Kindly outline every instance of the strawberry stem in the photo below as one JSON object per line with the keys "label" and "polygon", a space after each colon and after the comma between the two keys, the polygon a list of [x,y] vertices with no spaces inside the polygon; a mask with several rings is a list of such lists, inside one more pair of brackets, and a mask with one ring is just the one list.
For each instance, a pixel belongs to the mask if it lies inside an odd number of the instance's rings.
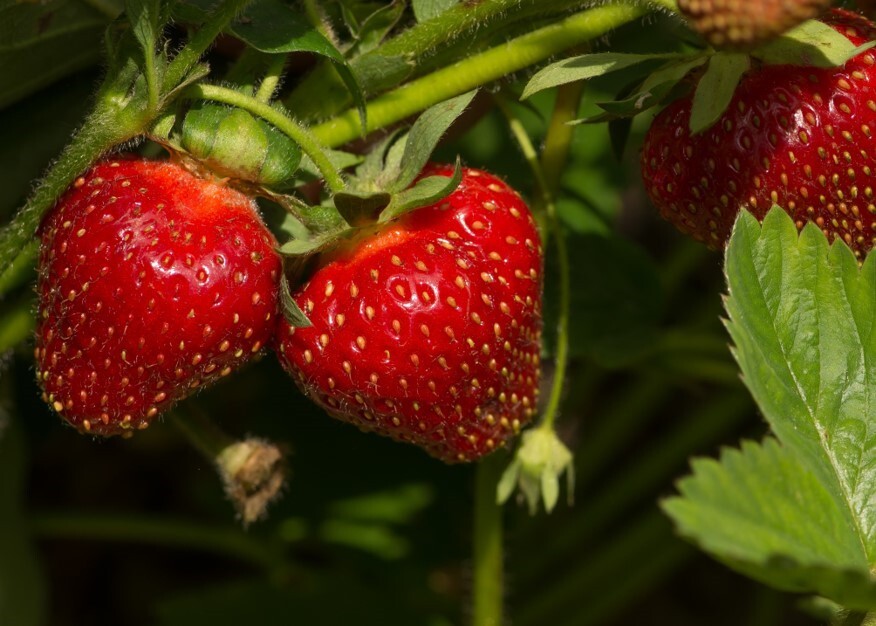
{"label": "strawberry stem", "polygon": [[570,149],[573,127],[566,123],[577,117],[583,87],[583,83],[578,82],[559,86],[553,113],[551,117],[540,162],[540,170],[547,173],[541,177],[545,185],[543,192],[546,199],[545,211],[557,250],[559,266],[559,314],[557,325],[555,371],[548,402],[543,414],[543,428],[552,428],[561,402],[568,363],[569,345],[569,316],[571,297],[571,271],[565,237],[561,224],[556,214],[555,200]]}
{"label": "strawberry stem", "polygon": [[204,84],[197,84],[188,88],[184,97],[192,99],[208,99],[235,106],[261,117],[294,140],[314,163],[323,176],[328,187],[334,192],[342,191],[346,185],[340,173],[327,157],[324,149],[313,135],[277,108],[240,92],[220,86]]}
{"label": "strawberry stem", "polygon": [[473,597],[472,626],[501,626],[503,619],[503,529],[502,506],[496,502],[496,486],[503,470],[506,459],[499,455],[495,454],[486,458],[477,465],[475,483],[473,574]]}
{"label": "strawberry stem", "polygon": [[284,53],[279,55],[273,55],[260,85],[255,95],[256,100],[265,103],[269,103],[272,99],[275,92],[276,91],[285,68],[287,57]]}
{"label": "strawberry stem", "polygon": [[[386,93],[371,101],[367,106],[368,132],[393,124],[438,103],[467,92],[547,59],[554,55],[600,36],[611,30],[646,14],[649,10],[646,5],[614,4],[592,8],[445,67]],[[363,135],[358,110],[352,108],[314,127],[313,132],[317,138],[330,147],[340,146]]]}
{"label": "strawberry stem", "polygon": [[848,611],[843,611],[836,619],[831,622],[831,626],[876,626],[876,613],[868,612]]}

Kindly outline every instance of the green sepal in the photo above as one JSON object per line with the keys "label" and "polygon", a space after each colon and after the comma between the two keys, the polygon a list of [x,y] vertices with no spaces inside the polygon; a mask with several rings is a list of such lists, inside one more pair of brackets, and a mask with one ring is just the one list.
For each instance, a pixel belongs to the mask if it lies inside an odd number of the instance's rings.
{"label": "green sepal", "polygon": [[[443,136],[452,124],[462,113],[471,102],[476,94],[475,90],[445,101],[431,107],[421,114],[410,129],[404,144],[404,150],[400,158],[400,163],[387,163],[386,172],[391,181],[387,181],[385,189],[392,192],[398,192],[406,189],[420,174]],[[395,151],[391,150],[388,156],[392,156]]]}
{"label": "green sepal", "polygon": [[[334,167],[339,170],[343,170],[362,163],[363,159],[361,156],[347,152],[338,150],[325,150],[325,156]],[[310,182],[323,179],[323,176],[319,169],[305,153],[300,160],[297,176],[299,179],[298,183]]]}
{"label": "green sepal", "polygon": [[607,52],[588,54],[563,60],[550,65],[537,72],[530,80],[524,89],[520,99],[526,99],[539,92],[546,89],[569,83],[601,76],[631,67],[655,61],[684,59],[689,56],[674,53],[652,54],[636,54]]}
{"label": "green sepal", "polygon": [[390,193],[383,191],[343,191],[335,194],[332,199],[337,210],[349,225],[354,227],[363,226],[375,222],[382,211],[389,206],[393,197]]}
{"label": "green sepal", "polygon": [[[703,55],[698,55],[694,57],[685,57],[680,60],[673,60],[663,65],[647,76],[643,82],[632,94],[615,101],[597,103],[598,106],[614,117],[631,117],[660,104],[667,100],[681,81],[685,79],[691,71],[704,64],[710,57]],[[594,118],[585,121],[590,123],[601,120]]]}
{"label": "green sepal", "polygon": [[750,55],[743,53],[719,52],[710,59],[706,70],[698,84],[692,100],[689,128],[692,135],[700,133],[711,127],[723,114],[729,105],[743,76],[751,67]]}
{"label": "green sepal", "polygon": [[392,195],[391,202],[380,215],[380,222],[386,222],[396,218],[412,210],[433,204],[450,194],[458,187],[462,179],[461,161],[457,158],[453,175],[449,177],[441,176],[431,176],[425,177],[408,189]]}
{"label": "green sepal", "polygon": [[181,141],[182,147],[218,173],[272,187],[281,187],[290,181],[301,160],[301,151],[295,142],[262,119],[253,116],[244,110],[208,103],[197,103],[189,110],[182,124]]}
{"label": "green sepal", "polygon": [[288,257],[299,257],[312,255],[318,252],[334,241],[337,237],[325,235],[326,236],[315,236],[308,238],[292,239],[281,245],[277,251],[282,255]]}
{"label": "green sepal", "polygon": [[[396,25],[402,17],[406,8],[406,2],[394,0],[388,4],[381,6],[360,19],[351,11],[347,3],[341,3],[342,15],[355,41],[346,52],[348,58],[357,57],[370,51],[379,46]],[[360,3],[361,6],[367,7],[374,6],[365,3]]]}
{"label": "green sepal", "polygon": [[778,65],[798,65],[820,67],[839,67],[858,54],[874,46],[876,42],[870,42],[856,47],[842,34],[830,26],[817,20],[809,20],[772,41],[751,52],[752,56],[767,64]]}
{"label": "green sepal", "polygon": [[297,304],[292,296],[289,281],[284,272],[281,278],[279,289],[279,297],[282,313],[286,321],[292,326],[298,328],[304,328],[312,326],[312,324],[305,314]]}

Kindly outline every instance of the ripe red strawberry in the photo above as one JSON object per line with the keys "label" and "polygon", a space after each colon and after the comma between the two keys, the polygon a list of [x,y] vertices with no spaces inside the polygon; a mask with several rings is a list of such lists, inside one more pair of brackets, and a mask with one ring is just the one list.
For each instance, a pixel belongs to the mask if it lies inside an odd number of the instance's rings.
{"label": "ripe red strawberry", "polygon": [[79,431],[108,436],[147,427],[154,418],[178,400],[225,375],[257,354],[271,338],[278,308],[277,283],[281,263],[274,249],[276,242],[258,218],[253,201],[237,191],[195,176],[174,163],[123,158],[96,164],[64,194],[42,224],[39,270],[39,311],[36,335],[37,376],[47,402]]}
{"label": "ripe red strawberry", "polygon": [[[306,394],[334,416],[370,431],[419,445],[432,455],[447,462],[472,461],[503,445],[533,416],[538,395],[541,322],[542,248],[534,220],[520,197],[502,181],[482,171],[466,169],[458,189],[439,203],[409,213],[364,235],[360,242],[338,248],[321,259],[316,273],[292,296],[314,324],[307,328],[294,328],[284,321],[278,333],[280,360]],[[424,175],[452,175],[452,166],[429,166]]]}
{"label": "ripe red strawberry", "polygon": [[[831,239],[839,237],[861,258],[876,242],[876,148],[872,145],[876,128],[876,55],[869,49],[839,68],[784,66],[758,66],[743,77],[726,112],[712,128],[692,138],[688,129],[691,106],[691,97],[673,102],[656,117],[645,139],[641,162],[646,191],[663,216],[681,230],[717,249],[725,243],[738,210],[745,207],[761,219],[774,203],[786,208],[801,228],[807,220],[816,222]],[[876,26],[850,11],[832,10],[824,20],[858,46],[876,36]]]}

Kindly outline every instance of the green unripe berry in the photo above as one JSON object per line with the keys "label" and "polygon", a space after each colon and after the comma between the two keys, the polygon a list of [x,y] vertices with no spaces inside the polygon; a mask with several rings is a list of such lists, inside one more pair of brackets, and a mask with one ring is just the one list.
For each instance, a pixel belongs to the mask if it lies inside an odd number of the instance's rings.
{"label": "green unripe berry", "polygon": [[214,104],[198,103],[187,114],[182,125],[181,141],[182,147],[218,174],[280,189],[291,179],[301,160],[301,151],[296,143],[265,121],[243,110]]}

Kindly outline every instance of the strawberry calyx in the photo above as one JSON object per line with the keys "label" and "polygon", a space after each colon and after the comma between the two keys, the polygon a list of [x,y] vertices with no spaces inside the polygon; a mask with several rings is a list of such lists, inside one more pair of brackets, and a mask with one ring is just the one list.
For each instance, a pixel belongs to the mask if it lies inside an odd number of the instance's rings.
{"label": "strawberry calyx", "polygon": [[433,204],[455,191],[462,179],[462,167],[458,158],[451,176],[421,175],[443,135],[474,98],[474,91],[439,104],[425,111],[406,133],[399,130],[390,133],[366,154],[351,176],[347,176],[345,188],[334,193],[328,201],[314,209],[325,218],[320,224],[309,223],[310,232],[293,236],[278,249],[286,260],[286,270],[281,287],[281,304],[286,320],[294,327],[309,325],[306,316],[295,304],[290,295],[291,285],[297,283],[309,257],[343,249],[354,249],[366,243],[370,238],[381,234],[384,226],[410,211]]}
{"label": "strawberry calyx", "polygon": [[[543,90],[561,85],[611,74],[623,70],[632,75],[632,85],[618,92],[614,100],[597,102],[600,113],[579,119],[577,123],[609,122],[617,129],[628,129],[630,118],[686,95],[694,88],[690,130],[695,134],[705,131],[721,117],[743,75],[759,65],[794,65],[824,68],[840,66],[875,44],[871,42],[858,46],[826,23],[816,20],[808,20],[748,51],[716,50],[711,47],[690,49],[670,53],[640,54],[597,52],[563,60],[545,67],[533,76],[523,90],[521,99],[526,99]],[[849,13],[834,8],[833,13]]]}

